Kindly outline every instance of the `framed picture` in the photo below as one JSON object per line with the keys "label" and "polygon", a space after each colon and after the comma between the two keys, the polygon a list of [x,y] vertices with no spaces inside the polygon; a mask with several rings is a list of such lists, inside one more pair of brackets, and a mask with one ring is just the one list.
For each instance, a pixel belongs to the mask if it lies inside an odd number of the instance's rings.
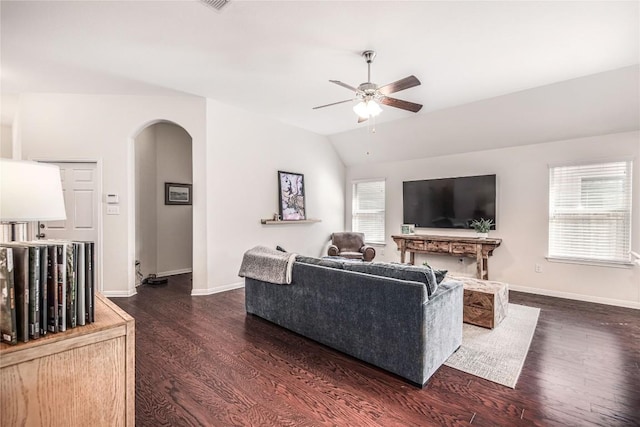
{"label": "framed picture", "polygon": [[192,205],[192,186],[191,184],[169,183],[165,183],[165,205]]}
{"label": "framed picture", "polygon": [[401,233],[404,234],[414,234],[415,232],[415,224],[403,224],[401,227]]}
{"label": "framed picture", "polygon": [[304,178],[303,174],[294,173],[290,172],[278,171],[279,199],[279,212],[281,220],[285,221],[306,220],[305,192],[304,185]]}

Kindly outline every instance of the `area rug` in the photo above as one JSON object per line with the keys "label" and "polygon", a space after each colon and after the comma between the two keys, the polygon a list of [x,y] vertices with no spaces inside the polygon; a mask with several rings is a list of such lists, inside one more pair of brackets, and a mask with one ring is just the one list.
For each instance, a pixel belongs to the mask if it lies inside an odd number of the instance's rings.
{"label": "area rug", "polygon": [[513,304],[509,304],[508,313],[504,320],[495,329],[488,329],[463,323],[463,337],[461,347],[446,361],[445,365],[514,389],[520,374],[536,328],[540,310],[536,308]]}

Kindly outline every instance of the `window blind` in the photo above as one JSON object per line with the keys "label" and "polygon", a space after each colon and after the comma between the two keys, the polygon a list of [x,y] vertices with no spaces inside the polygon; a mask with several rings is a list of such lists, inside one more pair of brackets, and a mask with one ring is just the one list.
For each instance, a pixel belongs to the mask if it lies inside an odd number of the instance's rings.
{"label": "window blind", "polygon": [[352,216],[352,230],[356,232],[360,232],[364,233],[366,242],[373,243],[385,243],[385,180],[375,180],[377,181],[353,182]]}
{"label": "window blind", "polygon": [[631,184],[631,161],[615,162],[573,166],[550,167],[549,257],[565,259],[618,263],[630,263],[631,217]]}

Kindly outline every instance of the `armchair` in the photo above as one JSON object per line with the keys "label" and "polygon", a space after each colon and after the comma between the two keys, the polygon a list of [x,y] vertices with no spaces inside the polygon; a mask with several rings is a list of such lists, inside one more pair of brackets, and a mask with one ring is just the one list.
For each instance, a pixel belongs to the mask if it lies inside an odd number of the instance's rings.
{"label": "armchair", "polygon": [[331,234],[331,244],[328,249],[328,256],[339,256],[352,259],[358,259],[366,261],[372,261],[376,255],[375,248],[364,244],[364,233],[350,232],[339,232]]}

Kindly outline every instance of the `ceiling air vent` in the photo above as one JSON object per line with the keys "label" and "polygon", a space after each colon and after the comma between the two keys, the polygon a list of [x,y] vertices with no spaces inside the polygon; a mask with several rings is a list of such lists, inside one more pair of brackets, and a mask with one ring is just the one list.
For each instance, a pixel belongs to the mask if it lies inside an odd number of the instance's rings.
{"label": "ceiling air vent", "polygon": [[199,0],[203,3],[217,10],[221,10],[230,0]]}

